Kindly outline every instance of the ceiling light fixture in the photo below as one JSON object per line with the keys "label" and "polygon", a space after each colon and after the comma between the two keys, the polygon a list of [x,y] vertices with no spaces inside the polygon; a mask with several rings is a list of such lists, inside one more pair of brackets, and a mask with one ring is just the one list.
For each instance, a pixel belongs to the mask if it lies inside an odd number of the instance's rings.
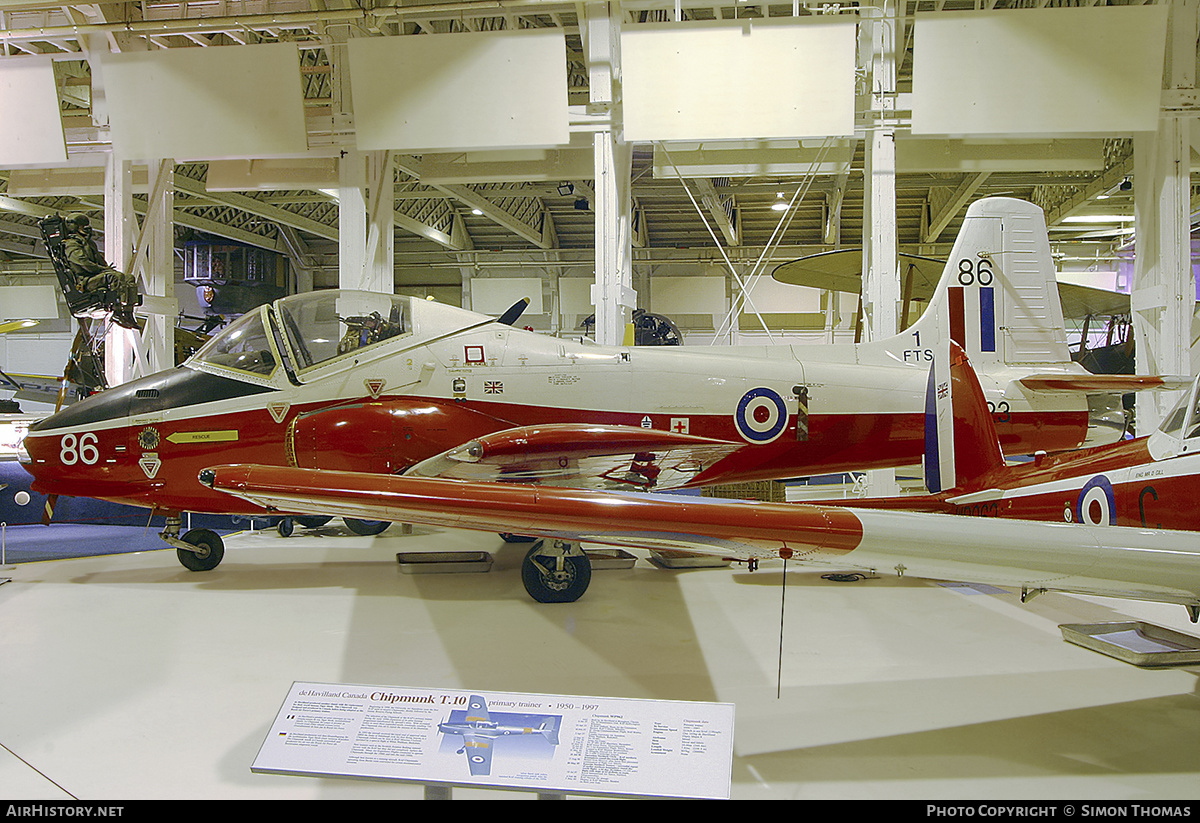
{"label": "ceiling light fixture", "polygon": [[771,207],[772,210],[777,211],[786,211],[789,207],[788,203],[783,198],[783,192],[777,192],[777,200]]}

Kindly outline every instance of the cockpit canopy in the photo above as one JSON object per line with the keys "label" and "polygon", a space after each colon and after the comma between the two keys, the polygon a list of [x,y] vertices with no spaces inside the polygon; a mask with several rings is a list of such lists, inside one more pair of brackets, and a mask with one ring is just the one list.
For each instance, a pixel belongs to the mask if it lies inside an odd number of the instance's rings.
{"label": "cockpit canopy", "polygon": [[412,334],[411,297],[379,293],[338,291],[310,293],[275,302],[275,306],[292,351],[296,354],[298,370],[303,371],[349,353],[395,338]]}
{"label": "cockpit canopy", "polygon": [[1200,395],[1197,390],[1198,379],[1181,398],[1176,405],[1164,418],[1159,428],[1161,433],[1176,439],[1188,439],[1200,437]]}
{"label": "cockpit canopy", "polygon": [[190,362],[193,367],[261,380],[270,380],[282,364],[295,377],[351,354],[412,333],[412,297],[380,293],[330,290],[308,293],[285,298],[247,313],[219,333],[195,354]]}

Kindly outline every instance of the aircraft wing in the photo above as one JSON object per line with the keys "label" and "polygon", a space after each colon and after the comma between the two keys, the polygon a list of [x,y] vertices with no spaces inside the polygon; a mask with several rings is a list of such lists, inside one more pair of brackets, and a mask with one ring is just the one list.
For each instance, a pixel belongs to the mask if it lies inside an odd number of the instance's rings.
{"label": "aircraft wing", "polygon": [[[779,265],[772,273],[773,279],[785,283],[848,293],[860,293],[862,282],[863,248],[848,248],[822,252]],[[912,299],[926,301],[930,299],[943,273],[946,261],[907,253],[899,253],[898,258],[902,280],[911,272],[913,276],[911,291]]]}
{"label": "aircraft wing", "polygon": [[[863,250],[859,247],[822,252],[780,264],[771,274],[775,280],[785,283],[841,292],[857,294],[861,292]],[[1068,319],[1095,316],[1126,315],[1130,313],[1130,296],[1126,294],[1060,281],[1058,291],[1064,315]],[[946,261],[907,253],[899,253],[898,260],[902,283],[912,273],[910,296],[912,300],[926,301],[930,299],[941,277]]]}
{"label": "aircraft wing", "polygon": [[490,716],[485,699],[479,695],[471,695],[469,702],[469,707],[465,717],[466,722],[471,723],[486,723],[490,722]]}
{"label": "aircraft wing", "polygon": [[557,424],[514,428],[487,435],[416,464],[407,471],[405,476],[483,481],[497,481],[611,490],[639,490],[674,488],[684,484],[722,458],[741,448],[743,444],[642,427],[575,424]]}
{"label": "aircraft wing", "polygon": [[469,766],[470,774],[474,776],[489,775],[492,757],[492,739],[467,732],[463,734],[465,755]]}
{"label": "aircraft wing", "polygon": [[992,519],[982,529],[979,518],[882,510],[861,510],[804,504],[777,504],[660,494],[625,494],[503,483],[484,483],[252,465],[228,465],[204,470],[200,478],[206,485],[279,512],[314,513],[532,535],[628,547],[679,549],[741,559],[781,557],[836,568],[900,573],[922,578],[989,583],[1036,591],[1055,590],[1200,606],[1200,541],[1195,533]]}

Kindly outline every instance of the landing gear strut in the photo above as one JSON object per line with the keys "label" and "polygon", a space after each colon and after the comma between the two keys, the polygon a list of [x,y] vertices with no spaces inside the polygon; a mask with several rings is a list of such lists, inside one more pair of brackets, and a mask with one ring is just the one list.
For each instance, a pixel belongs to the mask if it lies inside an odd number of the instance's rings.
{"label": "landing gear strut", "polygon": [[224,555],[223,541],[218,534],[208,529],[191,529],[180,537],[181,519],[178,515],[172,515],[167,517],[165,530],[158,536],[177,550],[177,558],[183,566],[192,571],[208,571],[220,564]]}
{"label": "landing gear strut", "polygon": [[591,578],[591,562],[577,543],[555,540],[537,540],[525,557],[522,566],[522,581],[527,591],[534,600],[544,603],[573,602],[579,599],[587,589]]}

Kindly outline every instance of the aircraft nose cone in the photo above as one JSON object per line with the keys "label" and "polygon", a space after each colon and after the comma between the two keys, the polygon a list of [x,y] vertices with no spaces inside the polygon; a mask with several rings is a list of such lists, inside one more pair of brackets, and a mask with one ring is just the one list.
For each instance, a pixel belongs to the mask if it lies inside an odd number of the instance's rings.
{"label": "aircraft nose cone", "polygon": [[198,477],[199,482],[205,486],[211,488],[215,481],[216,474],[214,469],[208,468],[199,472]]}

